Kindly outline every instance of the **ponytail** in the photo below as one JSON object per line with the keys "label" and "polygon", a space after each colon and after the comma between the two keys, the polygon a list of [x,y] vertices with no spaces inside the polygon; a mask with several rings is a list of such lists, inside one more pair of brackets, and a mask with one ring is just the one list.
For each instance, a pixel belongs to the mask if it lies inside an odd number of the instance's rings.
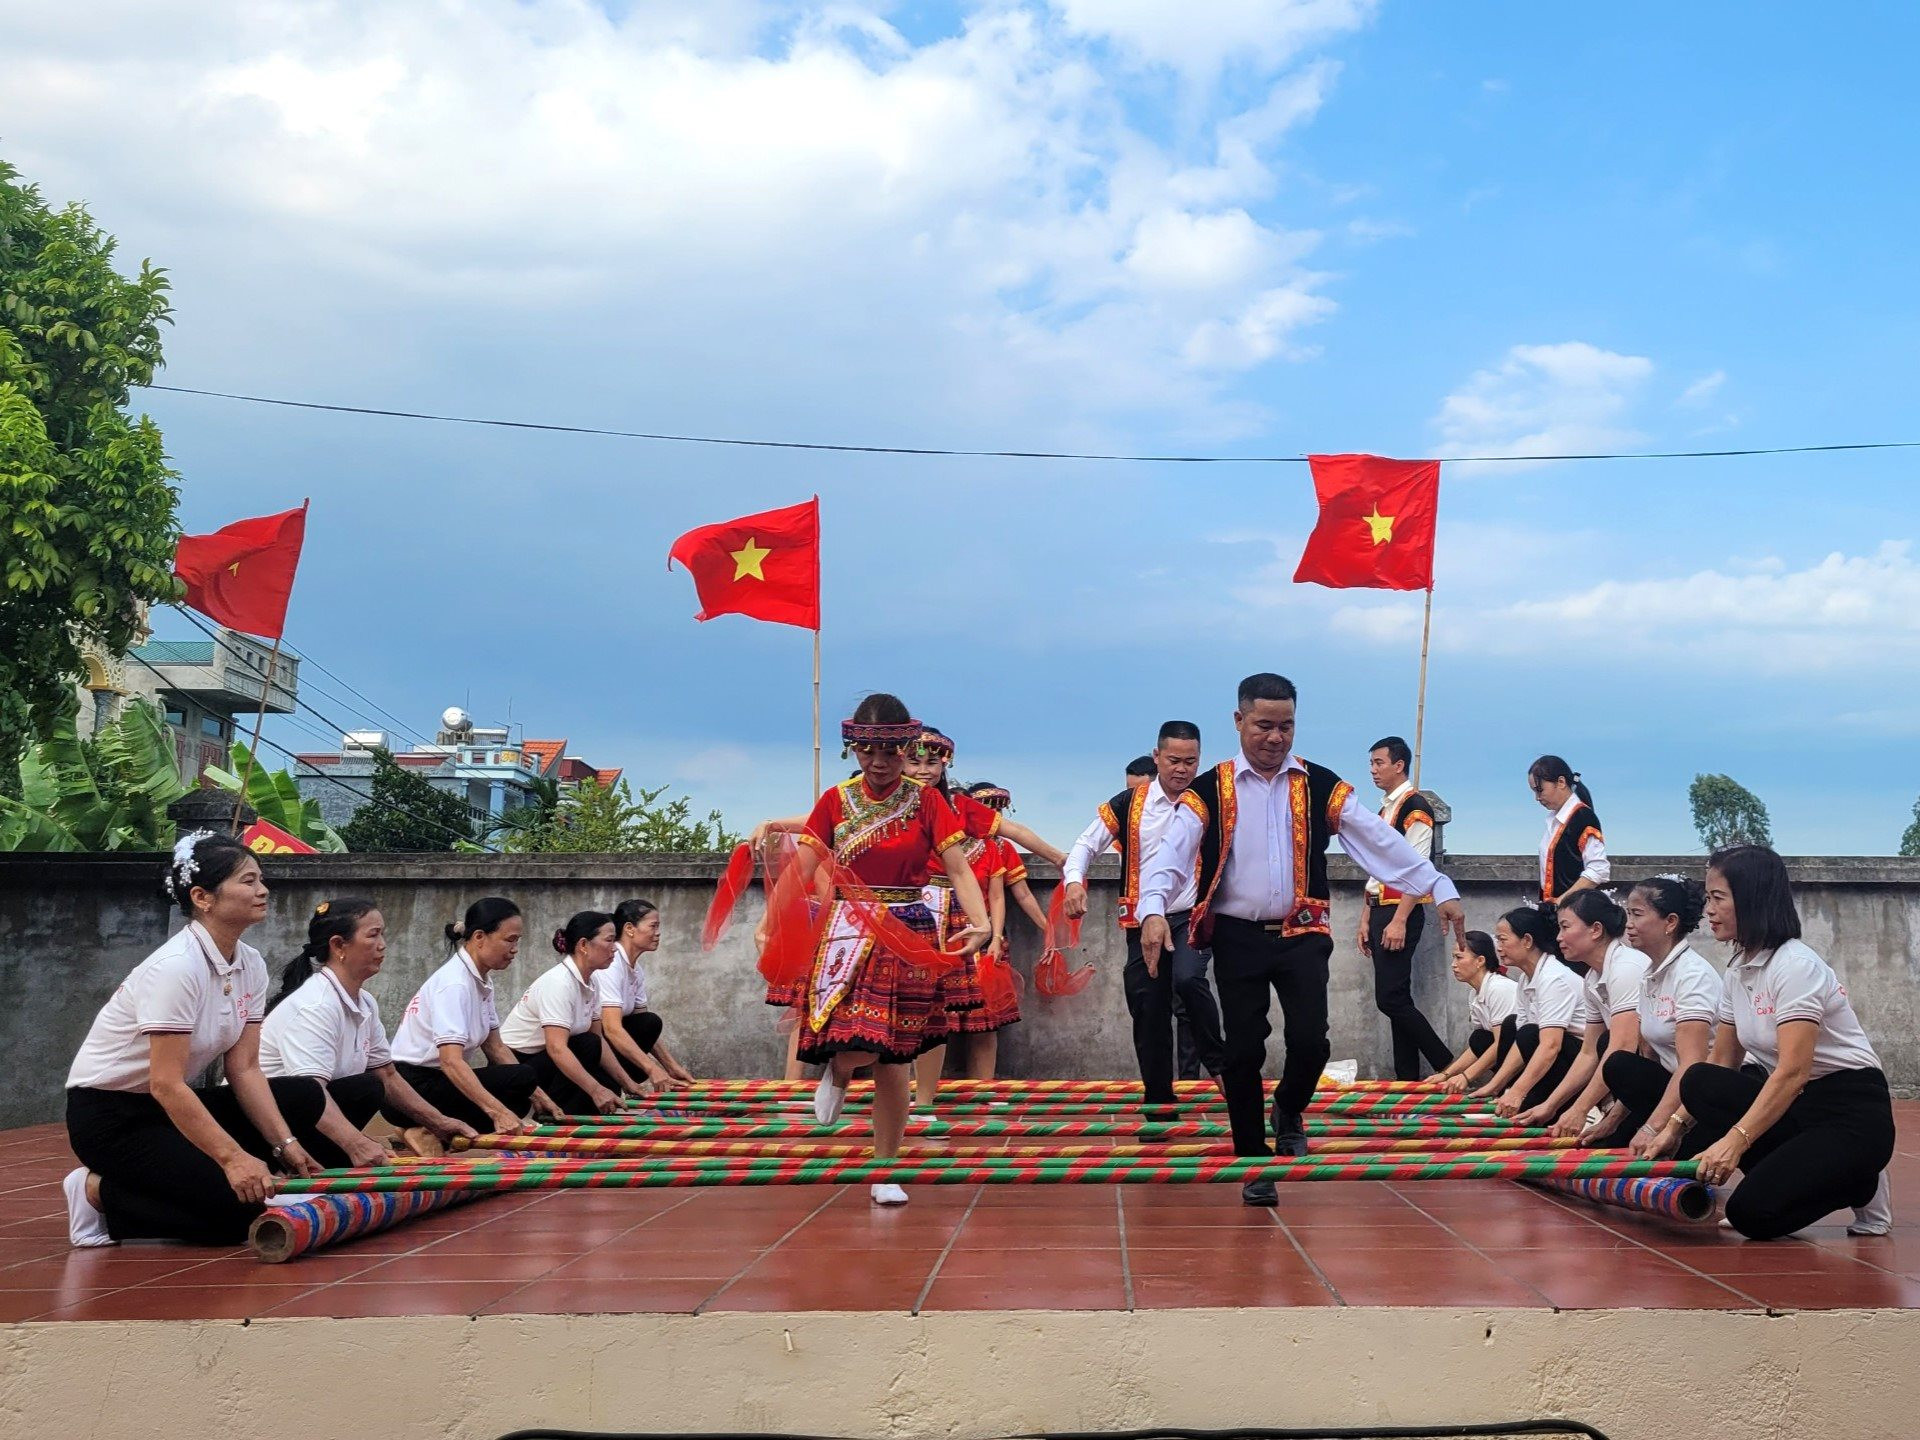
{"label": "ponytail", "polygon": [[553,933],[552,944],[555,951],[564,956],[572,956],[583,942],[594,937],[603,927],[615,924],[615,916],[609,913],[590,910],[575,913],[566,925]]}
{"label": "ponytail", "polygon": [[1582,925],[1598,924],[1609,940],[1617,939],[1624,933],[1626,921],[1625,911],[1609,894],[1597,889],[1575,890],[1557,902],[1558,909],[1571,912]]}
{"label": "ponytail", "polygon": [[1489,974],[1497,975],[1504,973],[1492,935],[1484,931],[1473,930],[1465,932],[1463,943],[1466,948],[1481,960]]}
{"label": "ponytail", "polygon": [[443,931],[451,949],[458,949],[475,935],[493,933],[507,920],[520,916],[520,908],[512,901],[503,897],[489,896],[473,902],[467,909],[462,921],[449,923]]}
{"label": "ponytail", "polygon": [[1581,803],[1591,809],[1593,805],[1593,796],[1578,772],[1572,770],[1567,761],[1560,756],[1548,754],[1540,757],[1534,761],[1527,772],[1530,785],[1536,787],[1556,781],[1564,781],[1572,787],[1574,793]]}
{"label": "ponytail", "polygon": [[280,988],[267,1005],[269,1011],[284,1001],[315,974],[329,959],[333,938],[351,941],[364,917],[378,908],[371,899],[353,897],[320,902],[309,918],[307,941],[301,950],[283,968]]}
{"label": "ponytail", "polygon": [[1634,886],[1634,892],[1643,895],[1656,914],[1676,920],[1675,941],[1683,940],[1695,931],[1703,915],[1705,899],[1704,887],[1698,880],[1674,875],[1664,875],[1642,881]]}

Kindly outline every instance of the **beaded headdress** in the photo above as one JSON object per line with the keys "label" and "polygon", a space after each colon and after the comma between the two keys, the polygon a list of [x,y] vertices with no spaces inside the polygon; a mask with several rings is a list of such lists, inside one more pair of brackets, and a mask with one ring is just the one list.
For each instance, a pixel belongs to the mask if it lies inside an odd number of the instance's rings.
{"label": "beaded headdress", "polygon": [[984,783],[969,787],[968,792],[979,803],[996,811],[1004,811],[1011,808],[1010,792],[1006,788]]}
{"label": "beaded headdress", "polygon": [[916,759],[935,759],[945,762],[951,762],[956,750],[954,741],[936,728],[924,725],[911,748]]}
{"label": "beaded headdress", "polygon": [[843,744],[843,755],[854,746],[861,746],[904,749],[920,738],[922,727],[920,721],[912,719],[898,724],[856,722],[850,719],[841,722],[841,736]]}

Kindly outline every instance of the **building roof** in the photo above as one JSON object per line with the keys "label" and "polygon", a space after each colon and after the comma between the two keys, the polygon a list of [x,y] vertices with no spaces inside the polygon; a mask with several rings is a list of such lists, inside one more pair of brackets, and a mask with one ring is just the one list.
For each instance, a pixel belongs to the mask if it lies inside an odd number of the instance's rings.
{"label": "building roof", "polygon": [[595,772],[596,781],[604,788],[610,789],[619,781],[623,773],[622,766],[609,769],[601,769]]}
{"label": "building roof", "polygon": [[213,640],[200,641],[151,641],[134,649],[131,653],[145,662],[155,665],[169,664],[211,666],[214,660],[215,648]]}
{"label": "building roof", "polygon": [[533,768],[536,774],[545,775],[551,772],[563,754],[568,742],[564,740],[529,740],[522,741],[521,752],[535,761]]}

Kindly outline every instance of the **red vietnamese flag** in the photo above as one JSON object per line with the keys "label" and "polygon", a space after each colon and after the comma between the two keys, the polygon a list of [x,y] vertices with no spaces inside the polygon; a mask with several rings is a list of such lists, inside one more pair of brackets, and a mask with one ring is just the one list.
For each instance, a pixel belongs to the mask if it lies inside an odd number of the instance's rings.
{"label": "red vietnamese flag", "polygon": [[1402,461],[1367,455],[1313,455],[1309,459],[1321,513],[1294,575],[1296,583],[1316,583],[1332,588],[1431,589],[1440,475],[1440,461]]}
{"label": "red vietnamese flag", "polygon": [[807,502],[690,530],[675,540],[669,555],[669,569],[676,560],[692,575],[702,608],[696,618],[703,622],[722,614],[741,614],[756,619],[818,630],[820,610],[819,555],[819,504],[817,496]]}
{"label": "red vietnamese flag", "polygon": [[277,641],[283,635],[287,605],[303,543],[307,504],[298,509],[273,515],[240,520],[208,535],[183,536],[177,546],[174,573],[187,584],[186,604],[233,630]]}

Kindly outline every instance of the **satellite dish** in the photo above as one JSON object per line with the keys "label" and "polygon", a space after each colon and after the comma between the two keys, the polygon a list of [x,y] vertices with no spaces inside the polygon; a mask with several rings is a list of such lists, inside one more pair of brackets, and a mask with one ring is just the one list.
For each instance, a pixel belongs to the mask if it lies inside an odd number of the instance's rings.
{"label": "satellite dish", "polygon": [[461,707],[448,707],[443,713],[441,719],[442,727],[446,730],[456,732],[467,730],[471,727],[471,719]]}

